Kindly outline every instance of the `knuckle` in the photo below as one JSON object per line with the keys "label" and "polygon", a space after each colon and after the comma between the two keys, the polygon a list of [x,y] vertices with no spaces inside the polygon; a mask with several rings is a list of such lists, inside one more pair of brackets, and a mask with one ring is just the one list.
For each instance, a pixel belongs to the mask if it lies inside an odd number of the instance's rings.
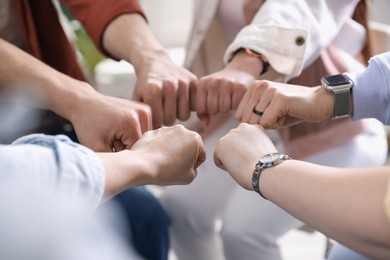
{"label": "knuckle", "polygon": [[187,88],[190,84],[190,80],[183,79],[179,79],[178,84],[179,87],[182,88]]}
{"label": "knuckle", "polygon": [[157,96],[161,96],[162,89],[161,88],[157,83],[149,83],[148,86],[148,91],[145,91],[144,96],[149,99]]}

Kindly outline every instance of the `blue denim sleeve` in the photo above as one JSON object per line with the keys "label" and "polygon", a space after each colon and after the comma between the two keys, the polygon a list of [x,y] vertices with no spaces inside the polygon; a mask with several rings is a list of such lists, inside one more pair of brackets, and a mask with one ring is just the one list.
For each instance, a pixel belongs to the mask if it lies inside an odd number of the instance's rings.
{"label": "blue denim sleeve", "polygon": [[0,145],[0,179],[3,183],[17,178],[25,183],[28,182],[42,184],[46,187],[62,193],[69,198],[80,200],[92,207],[96,209],[102,198],[104,190],[104,169],[101,162],[94,152],[79,144],[72,142],[68,137],[61,135],[55,136],[51,136],[40,134],[33,134],[21,138],[17,140],[11,145]]}

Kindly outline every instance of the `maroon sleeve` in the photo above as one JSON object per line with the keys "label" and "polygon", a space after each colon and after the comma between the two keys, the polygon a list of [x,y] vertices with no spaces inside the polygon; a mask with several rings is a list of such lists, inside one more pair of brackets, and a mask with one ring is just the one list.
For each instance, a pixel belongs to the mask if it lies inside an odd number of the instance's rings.
{"label": "maroon sleeve", "polygon": [[103,35],[104,31],[111,21],[120,15],[130,13],[137,13],[141,15],[145,18],[143,11],[137,0],[61,0],[70,10],[75,17],[77,19],[81,22],[91,38],[100,51],[109,56],[111,56],[103,49]]}

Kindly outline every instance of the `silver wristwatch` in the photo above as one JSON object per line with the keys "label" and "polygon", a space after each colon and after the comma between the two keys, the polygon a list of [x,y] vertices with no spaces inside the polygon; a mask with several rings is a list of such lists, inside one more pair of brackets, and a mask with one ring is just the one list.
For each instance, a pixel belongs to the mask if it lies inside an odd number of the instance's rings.
{"label": "silver wristwatch", "polygon": [[281,163],[286,160],[291,159],[288,155],[286,155],[279,153],[272,153],[262,156],[256,165],[255,164],[255,169],[252,176],[252,185],[254,190],[258,193],[265,199],[267,198],[261,193],[261,192],[259,188],[259,179],[263,169],[275,166]]}
{"label": "silver wristwatch", "polygon": [[351,90],[353,86],[353,82],[344,74],[336,74],[338,75],[327,76],[322,78],[321,82],[323,87],[328,91],[334,93],[334,111],[332,117],[333,119],[349,116],[350,112],[350,102]]}

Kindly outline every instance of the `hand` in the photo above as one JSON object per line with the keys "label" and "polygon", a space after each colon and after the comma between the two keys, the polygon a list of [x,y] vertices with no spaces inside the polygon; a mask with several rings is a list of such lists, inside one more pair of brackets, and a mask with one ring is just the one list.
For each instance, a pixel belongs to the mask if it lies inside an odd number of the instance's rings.
{"label": "hand", "polygon": [[107,27],[103,36],[103,45],[106,51],[113,56],[127,61],[134,66],[136,72],[137,80],[133,96],[133,100],[146,103],[152,108],[153,128],[158,128],[162,125],[172,125],[177,118],[183,121],[189,119],[191,106],[190,99],[190,86],[196,84],[197,77],[185,69],[177,65],[172,61],[164,47],[157,41],[143,16],[136,13],[123,14],[112,20]]}
{"label": "hand", "polygon": [[237,128],[232,130],[218,141],[214,154],[214,160],[216,165],[220,168],[227,171],[239,185],[248,190],[253,190],[252,185],[252,176],[254,168],[259,159],[266,154],[276,152],[277,150],[268,136],[261,126],[242,123]]}
{"label": "hand", "polygon": [[79,142],[95,151],[104,152],[120,151],[124,149],[130,149],[135,142],[141,137],[143,133],[151,129],[151,113],[150,109],[147,105],[140,103],[103,95],[95,91],[91,91],[86,98],[78,103],[70,120],[74,126]]}
{"label": "hand", "polygon": [[171,127],[163,127],[159,129],[145,133],[134,145],[131,150],[144,160],[148,170],[146,172],[151,179],[146,183],[161,185],[186,184],[191,182],[196,176],[196,169],[206,158],[205,148],[201,139],[200,135],[192,131],[188,130],[181,125],[176,125]]}
{"label": "hand", "polygon": [[262,64],[260,60],[249,56],[241,51],[235,55],[230,63],[222,70],[202,78],[199,82],[196,92],[195,103],[195,110],[200,118],[211,115],[214,115],[220,113],[226,113],[237,108],[248,86],[259,74],[262,68]]}
{"label": "hand", "polygon": [[153,125],[154,129],[158,128],[163,125],[173,125],[176,119],[184,121],[189,118],[191,109],[190,94],[190,89],[193,89],[196,84],[197,79],[195,75],[183,68],[174,64],[167,54],[157,55],[153,58],[143,60],[142,65],[138,65],[137,76],[137,81],[133,95],[133,100],[143,102],[149,105],[152,109]]}
{"label": "hand", "polygon": [[[333,111],[334,100],[332,95],[325,90],[321,86],[315,87],[306,87],[295,85],[279,83],[267,81],[254,81],[245,94],[236,112],[236,118],[244,122],[252,124],[259,124],[266,128],[277,128],[299,122],[303,120],[308,121],[319,121],[330,117]],[[258,111],[263,112],[262,116],[253,113],[253,107]]]}

